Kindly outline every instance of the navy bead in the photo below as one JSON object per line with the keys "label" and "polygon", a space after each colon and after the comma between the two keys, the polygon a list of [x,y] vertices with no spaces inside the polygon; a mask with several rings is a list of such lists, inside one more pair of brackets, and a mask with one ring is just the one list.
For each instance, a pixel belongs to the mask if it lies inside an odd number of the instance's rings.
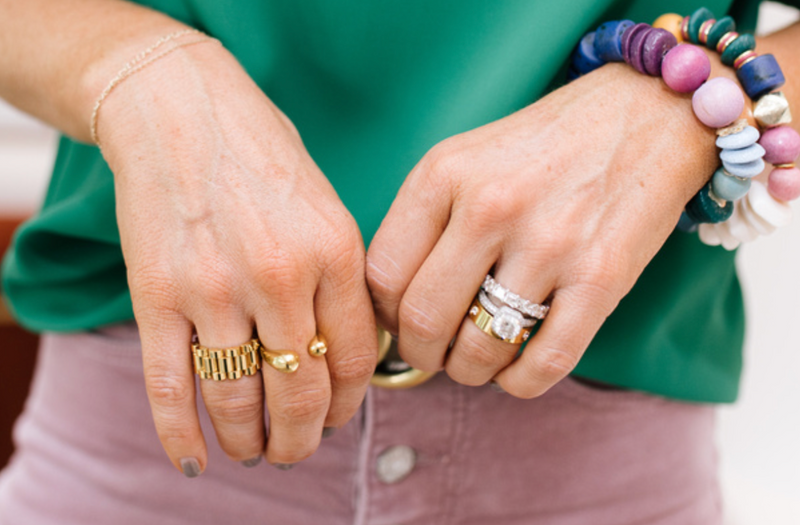
{"label": "navy bead", "polygon": [[595,36],[595,32],[590,32],[583,37],[573,53],[571,63],[571,68],[580,75],[586,74],[602,66],[606,63],[596,56],[594,48]]}
{"label": "navy bead", "polygon": [[708,34],[708,38],[705,46],[710,49],[715,50],[720,39],[728,32],[735,31],[736,27],[734,20],[730,16],[726,16],[716,22],[711,28]]}
{"label": "navy bead", "polygon": [[681,215],[678,223],[676,227],[679,230],[687,233],[691,233],[695,232],[698,228],[698,224],[689,217],[684,210]]}
{"label": "navy bead", "polygon": [[723,207],[713,199],[709,194],[711,187],[710,183],[701,189],[688,203],[685,210],[690,219],[697,223],[716,223],[723,222],[729,218],[733,213],[735,204],[731,201],[726,201]]}
{"label": "navy bead", "polygon": [[739,80],[746,93],[750,99],[755,100],[768,93],[780,87],[785,83],[785,79],[780,67],[772,54],[761,55],[741,66],[736,73]]}
{"label": "navy bead", "polygon": [[713,18],[713,13],[706,8],[702,7],[693,12],[690,16],[688,24],[688,35],[691,42],[695,44],[699,44],[699,31],[702,25],[707,21]]}
{"label": "navy bead", "polygon": [[600,59],[606,62],[619,62],[623,61],[623,56],[621,46],[621,38],[626,29],[631,27],[635,24],[629,20],[607,22],[599,26],[596,32],[594,47],[596,56]]}
{"label": "navy bead", "polygon": [[755,37],[750,34],[742,34],[732,41],[722,53],[720,58],[724,65],[733,66],[736,59],[742,54],[747,51],[755,49],[756,45]]}

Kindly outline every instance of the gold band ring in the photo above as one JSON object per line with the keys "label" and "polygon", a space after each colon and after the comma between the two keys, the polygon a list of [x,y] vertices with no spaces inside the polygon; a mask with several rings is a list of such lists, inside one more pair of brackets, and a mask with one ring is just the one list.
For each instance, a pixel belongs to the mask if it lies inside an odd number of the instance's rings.
{"label": "gold band ring", "polygon": [[370,382],[371,385],[388,389],[404,389],[414,387],[427,381],[436,375],[436,372],[427,372],[412,368],[400,372],[390,373],[383,371],[382,363],[390,352],[393,342],[391,334],[378,326],[378,366]]}
{"label": "gold band ring", "polygon": [[198,343],[192,343],[191,348],[193,356],[194,372],[202,379],[211,379],[217,381],[238,379],[245,375],[252,376],[260,369],[261,365],[258,351],[261,346],[258,339],[253,339],[244,344],[234,347],[219,349],[206,347]]}
{"label": "gold band ring", "polygon": [[280,372],[285,373],[294,373],[299,367],[299,357],[296,352],[289,350],[270,350],[262,345],[260,348],[261,355],[263,362]]}
{"label": "gold band ring", "polygon": [[527,328],[520,327],[514,336],[505,338],[497,334],[492,324],[497,320],[503,321],[499,317],[495,317],[483,307],[477,296],[473,301],[468,314],[469,317],[479,329],[497,339],[510,344],[520,344],[528,339],[532,331]]}
{"label": "gold band ring", "polygon": [[328,350],[327,343],[326,339],[321,334],[317,334],[312,339],[308,346],[308,351],[310,355],[315,357],[324,356]]}

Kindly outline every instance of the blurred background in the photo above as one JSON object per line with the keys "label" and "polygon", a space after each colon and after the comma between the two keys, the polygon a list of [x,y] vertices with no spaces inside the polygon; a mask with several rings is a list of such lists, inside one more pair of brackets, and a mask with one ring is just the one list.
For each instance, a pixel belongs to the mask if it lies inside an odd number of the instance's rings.
{"label": "blurred background", "polygon": [[[719,444],[727,519],[726,525],[800,525],[800,336],[794,332],[800,329],[800,219],[796,218],[793,224],[740,250],[738,260],[748,311],[745,376],[740,401],[734,405],[720,410]],[[0,254],[4,251],[16,224],[36,210],[43,197],[54,157],[57,137],[54,131],[27,117],[0,101]],[[0,349],[5,369],[16,371],[11,378],[7,373],[0,383],[0,467],[4,464],[11,447],[9,426],[21,409],[32,369],[37,337],[16,327],[6,311],[0,306]],[[800,19],[800,12],[779,4],[764,2],[758,32],[766,34]],[[795,118],[800,118],[800,108],[795,109]],[[795,213],[800,215],[800,206],[795,206]]]}

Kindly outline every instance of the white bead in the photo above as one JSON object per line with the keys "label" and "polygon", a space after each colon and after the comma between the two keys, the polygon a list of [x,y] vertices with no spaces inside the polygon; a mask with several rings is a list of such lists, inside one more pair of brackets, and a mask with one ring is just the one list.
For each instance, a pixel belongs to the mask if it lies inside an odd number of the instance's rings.
{"label": "white bead", "polygon": [[791,223],[792,217],[792,209],[787,203],[779,201],[772,197],[764,184],[754,181],[747,196],[747,200],[751,209],[756,215],[769,224],[777,228],[785,226]]}
{"label": "white bead", "polygon": [[721,240],[717,232],[714,224],[706,223],[701,223],[698,228],[698,232],[700,240],[705,244],[711,246],[717,246],[721,244]]}
{"label": "white bead", "polygon": [[759,237],[758,231],[753,227],[749,223],[743,214],[741,201],[736,201],[735,206],[734,213],[728,221],[728,229],[733,237],[743,243],[751,242],[755,240]]}
{"label": "white bead", "polygon": [[761,235],[769,235],[775,232],[778,228],[766,222],[753,211],[747,198],[744,198],[740,200],[742,207],[742,216],[748,223],[752,227]]}
{"label": "white bead", "polygon": [[720,238],[722,247],[727,250],[731,251],[737,248],[741,244],[739,240],[732,235],[729,229],[729,225],[728,221],[716,224],[716,232]]}

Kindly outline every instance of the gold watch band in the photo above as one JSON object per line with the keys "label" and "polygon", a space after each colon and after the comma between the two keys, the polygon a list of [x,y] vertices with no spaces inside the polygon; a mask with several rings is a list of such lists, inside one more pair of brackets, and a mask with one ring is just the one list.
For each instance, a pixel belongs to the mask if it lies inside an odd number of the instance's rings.
{"label": "gold watch band", "polygon": [[218,349],[205,347],[197,343],[192,343],[192,350],[195,372],[202,379],[211,379],[217,381],[238,379],[245,375],[253,375],[261,368],[261,363],[259,351],[260,343],[257,338],[236,347]]}

